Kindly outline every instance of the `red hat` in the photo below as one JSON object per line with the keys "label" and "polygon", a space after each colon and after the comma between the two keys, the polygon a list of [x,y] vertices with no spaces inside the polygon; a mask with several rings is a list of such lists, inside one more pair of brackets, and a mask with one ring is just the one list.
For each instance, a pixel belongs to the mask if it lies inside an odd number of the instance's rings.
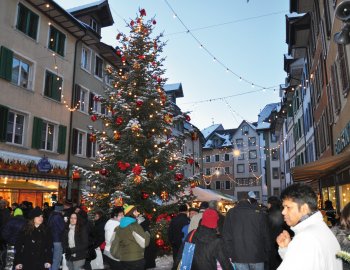
{"label": "red hat", "polygon": [[217,211],[216,211],[212,209],[208,209],[204,211],[203,214],[201,222],[201,225],[210,228],[217,228],[217,225],[219,218]]}

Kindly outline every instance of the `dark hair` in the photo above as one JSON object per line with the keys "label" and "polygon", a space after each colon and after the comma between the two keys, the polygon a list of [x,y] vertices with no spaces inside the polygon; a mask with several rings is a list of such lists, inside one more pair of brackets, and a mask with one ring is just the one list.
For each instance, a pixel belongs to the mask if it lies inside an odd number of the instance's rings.
{"label": "dark hair", "polygon": [[124,208],[122,206],[118,206],[114,208],[113,208],[111,212],[111,218],[113,218],[117,216],[118,216],[119,213],[124,213]]}
{"label": "dark hair", "polygon": [[104,217],[104,213],[101,209],[97,209],[96,211],[95,209],[95,216],[96,214],[99,215],[100,218]]}
{"label": "dark hair", "polygon": [[179,212],[184,212],[188,211],[188,208],[186,204],[183,204],[179,206]]}
{"label": "dark hair", "polygon": [[340,221],[341,227],[344,229],[349,230],[350,228],[350,203],[348,203],[343,209],[341,212]]}
{"label": "dark hair", "polygon": [[299,208],[304,204],[308,205],[310,209],[310,211],[316,211],[317,209],[317,197],[313,189],[309,186],[304,184],[297,183],[289,186],[282,191],[281,196],[281,200],[290,199],[294,202],[297,203]]}
{"label": "dark hair", "polygon": [[[80,215],[77,213],[73,212],[69,217],[69,220],[72,215],[76,215],[77,217],[77,221],[75,227],[75,232],[80,232],[82,226],[84,226],[83,221],[81,215]],[[70,221],[68,221],[67,224],[68,228],[70,224]]]}
{"label": "dark hair", "polygon": [[205,209],[209,208],[209,203],[207,201],[203,201],[202,203],[201,201],[200,208],[201,209]]}
{"label": "dark hair", "polygon": [[272,205],[281,206],[281,201],[278,197],[274,196],[270,196],[269,198],[268,196],[268,200],[267,202]]}
{"label": "dark hair", "polygon": [[333,210],[334,209],[333,206],[332,201],[328,200],[327,200],[324,202],[325,206],[325,210]]}

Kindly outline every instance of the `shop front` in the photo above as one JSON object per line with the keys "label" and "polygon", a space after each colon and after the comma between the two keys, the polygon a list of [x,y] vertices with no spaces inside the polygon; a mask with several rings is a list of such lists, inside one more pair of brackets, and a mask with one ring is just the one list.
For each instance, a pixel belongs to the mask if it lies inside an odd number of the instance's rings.
{"label": "shop front", "polygon": [[335,208],[339,211],[350,201],[350,147],[339,154],[333,156],[318,160],[317,161],[293,168],[292,173],[294,182],[304,182],[312,185],[319,194],[320,199],[320,203],[319,207],[323,209],[325,200],[330,200]]}

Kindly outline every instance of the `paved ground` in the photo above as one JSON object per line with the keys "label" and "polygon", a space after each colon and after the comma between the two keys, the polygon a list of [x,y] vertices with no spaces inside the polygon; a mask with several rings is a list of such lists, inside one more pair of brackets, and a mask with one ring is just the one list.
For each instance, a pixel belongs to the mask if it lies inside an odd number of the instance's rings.
{"label": "paved ground", "polygon": [[156,260],[156,268],[148,269],[151,270],[170,270],[172,266],[173,263],[172,256],[165,256],[161,257],[158,257]]}

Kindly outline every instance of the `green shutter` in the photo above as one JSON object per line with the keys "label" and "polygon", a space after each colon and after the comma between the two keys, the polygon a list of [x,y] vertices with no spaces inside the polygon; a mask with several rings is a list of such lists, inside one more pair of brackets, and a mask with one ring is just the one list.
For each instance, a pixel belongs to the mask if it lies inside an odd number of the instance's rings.
{"label": "green shutter", "polygon": [[66,137],[67,127],[62,125],[60,125],[59,128],[58,141],[58,145],[57,152],[61,154],[63,154],[65,153],[66,141]]}
{"label": "green shutter", "polygon": [[8,116],[9,109],[7,107],[3,106],[0,105],[0,141],[6,141],[6,134],[7,130]]}
{"label": "green shutter", "polygon": [[39,149],[41,148],[41,144],[40,146],[41,140],[41,133],[43,124],[43,120],[39,118],[35,117],[34,117],[33,121],[33,125],[32,142],[32,148]]}
{"label": "green shutter", "polygon": [[11,81],[12,73],[13,56],[13,52],[7,48],[3,46],[2,46],[0,50],[0,78],[2,78],[8,81]]}
{"label": "green shutter", "polygon": [[59,31],[57,36],[58,40],[57,45],[58,45],[57,49],[57,53],[61,55],[62,56],[64,56],[65,41],[65,37],[66,38],[64,34],[60,32]]}
{"label": "green shutter", "polygon": [[28,25],[28,32],[27,32],[30,37],[36,40],[37,36],[37,32],[38,26],[39,16],[37,14],[30,12],[28,13],[30,13]]}

